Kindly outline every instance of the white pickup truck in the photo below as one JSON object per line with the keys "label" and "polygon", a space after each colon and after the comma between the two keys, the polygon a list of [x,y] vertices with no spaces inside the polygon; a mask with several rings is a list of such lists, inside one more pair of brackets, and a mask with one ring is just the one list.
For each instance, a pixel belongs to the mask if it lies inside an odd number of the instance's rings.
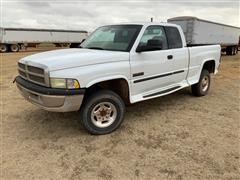
{"label": "white pickup truck", "polygon": [[191,86],[193,95],[198,96],[203,96],[208,93],[210,85],[210,73],[216,74],[220,63],[221,51],[220,45],[212,45],[188,47],[186,43],[182,29],[177,25],[166,23],[136,23],[134,24],[125,24],[104,26],[99,28],[88,37],[78,48],[50,51],[29,56],[19,60],[18,65],[19,76],[15,79],[17,86],[21,93],[27,100],[45,110],[59,112],[80,111],[80,118],[85,128],[92,134],[107,134],[119,127],[124,118],[125,110],[125,104],[133,103],[158,97],[172,93],[183,88]]}

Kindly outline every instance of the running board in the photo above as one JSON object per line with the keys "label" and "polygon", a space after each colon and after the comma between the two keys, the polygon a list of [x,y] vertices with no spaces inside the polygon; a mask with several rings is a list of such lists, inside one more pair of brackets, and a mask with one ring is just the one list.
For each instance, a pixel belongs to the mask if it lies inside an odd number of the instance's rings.
{"label": "running board", "polygon": [[149,98],[150,97],[159,95],[167,93],[177,89],[181,87],[182,86],[175,86],[177,87],[173,87],[169,89],[167,89],[162,91],[147,95],[143,96],[143,98]]}

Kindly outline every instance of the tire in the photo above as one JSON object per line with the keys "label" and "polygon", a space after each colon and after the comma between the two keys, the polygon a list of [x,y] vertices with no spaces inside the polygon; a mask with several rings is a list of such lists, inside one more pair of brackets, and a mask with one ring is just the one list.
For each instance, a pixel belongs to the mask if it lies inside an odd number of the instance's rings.
{"label": "tire", "polygon": [[10,47],[10,51],[13,52],[18,52],[20,48],[21,47],[17,44],[11,44]]}
{"label": "tire", "polygon": [[236,45],[234,48],[234,55],[238,54],[238,47]]}
{"label": "tire", "polygon": [[236,55],[236,52],[235,47],[232,47],[232,55]]}
{"label": "tire", "polygon": [[8,52],[8,46],[5,44],[0,44],[0,53],[4,53]]}
{"label": "tire", "polygon": [[203,96],[205,96],[208,92],[210,88],[211,80],[210,74],[208,70],[204,69],[203,69],[201,73],[200,78],[198,83],[191,86],[192,92],[193,95],[198,97]]}
{"label": "tire", "polygon": [[70,43],[63,43],[63,47],[69,47],[70,45]]}
{"label": "tire", "polygon": [[229,45],[226,49],[226,55],[232,55],[233,51],[233,48],[230,46]]}
{"label": "tire", "polygon": [[85,99],[80,111],[81,115],[81,121],[86,130],[92,134],[99,135],[107,134],[112,132],[118,128],[121,124],[124,118],[125,112],[125,105],[123,101],[120,96],[112,91],[108,90],[100,90],[91,95],[86,99]]}

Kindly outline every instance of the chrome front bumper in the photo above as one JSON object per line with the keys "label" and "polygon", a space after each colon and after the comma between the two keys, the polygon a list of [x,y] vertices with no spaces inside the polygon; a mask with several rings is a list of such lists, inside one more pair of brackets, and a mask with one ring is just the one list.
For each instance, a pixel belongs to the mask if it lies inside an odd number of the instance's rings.
{"label": "chrome front bumper", "polygon": [[24,86],[23,84],[16,81],[17,85],[18,88],[22,96],[27,100],[33,104],[38,106],[43,109],[48,111],[59,112],[66,112],[77,111],[79,110],[83,100],[84,94],[78,94],[68,95],[70,94],[63,95],[61,92],[61,95],[56,95],[41,93],[34,91],[31,90],[25,87]]}

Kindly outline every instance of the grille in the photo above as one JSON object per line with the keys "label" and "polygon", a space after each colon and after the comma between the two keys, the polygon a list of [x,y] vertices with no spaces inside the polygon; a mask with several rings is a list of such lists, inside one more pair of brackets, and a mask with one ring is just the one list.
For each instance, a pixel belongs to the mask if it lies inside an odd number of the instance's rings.
{"label": "grille", "polygon": [[21,63],[18,63],[19,68],[26,70],[25,69],[25,65]]}
{"label": "grille", "polygon": [[44,69],[37,67],[33,66],[20,63],[18,63],[18,71],[21,77],[23,77],[23,78],[38,84],[45,86],[47,86],[44,70]]}
{"label": "grille", "polygon": [[31,72],[39,74],[44,74],[44,70],[40,68],[31,66],[27,66],[28,71]]}
{"label": "grille", "polygon": [[44,77],[41,77],[29,74],[30,75],[28,75],[30,80],[37,82],[41,82],[39,83],[43,84],[45,83],[45,81]]}
{"label": "grille", "polygon": [[25,72],[20,70],[19,69],[19,74],[24,77],[27,78],[27,76]]}

